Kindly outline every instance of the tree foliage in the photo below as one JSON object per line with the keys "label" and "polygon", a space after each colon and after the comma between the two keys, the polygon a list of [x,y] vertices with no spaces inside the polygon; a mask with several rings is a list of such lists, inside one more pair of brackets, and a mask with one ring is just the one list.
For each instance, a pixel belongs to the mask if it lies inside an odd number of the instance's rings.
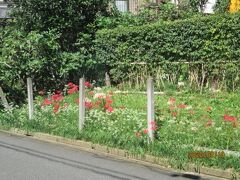
{"label": "tree foliage", "polygon": [[214,11],[218,13],[224,13],[229,11],[230,1],[231,0],[217,0],[216,4],[214,8]]}
{"label": "tree foliage", "polygon": [[81,33],[92,33],[91,25],[95,20],[98,13],[106,14],[109,2],[109,0],[51,0],[52,1],[44,0],[12,0],[12,16],[16,21],[17,25],[25,32],[37,31],[42,32],[54,29],[60,34],[61,46],[64,50],[74,50],[74,44],[79,37]]}

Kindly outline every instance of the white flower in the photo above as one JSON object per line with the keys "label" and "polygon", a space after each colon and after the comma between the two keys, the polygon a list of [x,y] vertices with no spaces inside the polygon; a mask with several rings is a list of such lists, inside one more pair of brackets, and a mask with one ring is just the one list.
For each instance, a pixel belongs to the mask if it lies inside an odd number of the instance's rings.
{"label": "white flower", "polygon": [[99,91],[103,90],[102,89],[101,87],[95,87],[94,90]]}
{"label": "white flower", "polygon": [[96,93],[93,98],[96,99],[98,99],[96,98],[102,99],[106,98],[106,95],[103,93]]}
{"label": "white flower", "polygon": [[186,109],[188,110],[192,109],[192,106],[187,106]]}
{"label": "white flower", "polygon": [[185,125],[186,123],[184,121],[180,121],[180,124]]}
{"label": "white flower", "polygon": [[216,128],[216,131],[221,131],[222,129],[223,128],[220,127]]}
{"label": "white flower", "polygon": [[197,130],[197,128],[196,127],[192,127],[191,130],[196,132]]}
{"label": "white flower", "polygon": [[90,102],[92,101],[88,98],[85,98],[85,102]]}
{"label": "white flower", "polygon": [[179,83],[178,81],[178,86],[180,87],[185,85],[185,83],[180,81]]}
{"label": "white flower", "polygon": [[172,123],[170,124],[177,122],[173,119],[172,119],[168,121],[170,123]]}
{"label": "white flower", "polygon": [[118,90],[113,93],[119,94],[117,93],[121,93],[121,91],[119,90]]}

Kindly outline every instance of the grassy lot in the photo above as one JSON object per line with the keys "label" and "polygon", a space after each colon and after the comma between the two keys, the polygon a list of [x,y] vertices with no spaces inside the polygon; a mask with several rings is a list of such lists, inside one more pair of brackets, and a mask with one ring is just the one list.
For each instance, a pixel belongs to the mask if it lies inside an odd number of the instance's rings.
{"label": "grassy lot", "polygon": [[188,154],[194,151],[194,147],[205,147],[223,150],[240,151],[240,128],[238,124],[240,116],[240,96],[236,93],[218,93],[216,94],[206,93],[202,95],[191,93],[184,93],[180,94],[172,93],[155,96],[155,118],[156,122],[151,125],[155,132],[155,141],[148,145],[147,125],[146,118],[147,102],[146,95],[142,94],[115,94],[113,89],[106,89],[94,88],[88,85],[86,103],[85,103],[87,110],[85,127],[83,131],[78,132],[78,95],[76,86],[70,83],[62,92],[58,92],[54,94],[48,94],[49,100],[46,93],[40,91],[40,95],[35,98],[35,118],[29,122],[27,107],[16,107],[10,112],[0,112],[0,123],[1,127],[6,129],[14,127],[30,131],[35,131],[48,133],[76,139],[83,139],[92,142],[125,149],[137,154],[144,154],[146,153],[161,157],[167,158],[172,166],[178,168],[183,168],[189,162],[193,162],[200,165],[220,167],[225,169],[232,168],[240,173],[240,165],[239,158],[231,156],[207,158],[189,158]]}

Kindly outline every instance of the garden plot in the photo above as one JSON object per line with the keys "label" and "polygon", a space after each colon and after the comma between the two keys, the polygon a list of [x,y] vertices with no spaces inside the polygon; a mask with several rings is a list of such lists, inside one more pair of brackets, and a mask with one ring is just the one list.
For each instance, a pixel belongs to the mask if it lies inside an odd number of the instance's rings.
{"label": "garden plot", "polygon": [[28,119],[28,112],[26,107],[18,108],[14,108],[10,113],[0,113],[0,123],[3,128],[13,127],[33,131],[43,132],[66,137],[85,140],[114,147],[125,149],[137,154],[149,154],[167,158],[171,164],[181,168],[186,162],[194,162],[209,166],[213,166],[225,168],[233,168],[240,172],[240,166],[239,159],[233,153],[227,154],[223,157],[203,158],[189,158],[188,154],[194,151],[198,148],[216,149],[220,151],[230,151],[236,153],[240,152],[240,128],[238,123],[240,116],[240,99],[238,95],[233,93],[204,94],[202,95],[190,93],[155,95],[155,122],[152,122],[151,127],[155,135],[154,142],[149,144],[148,138],[147,117],[147,99],[146,95],[133,93],[127,94],[114,93],[116,89],[93,87],[90,83],[86,82],[86,97],[85,101],[86,113],[86,119],[83,130],[79,132],[78,125],[78,86],[70,82],[64,90],[51,93],[40,91],[34,102],[35,116],[30,122]]}

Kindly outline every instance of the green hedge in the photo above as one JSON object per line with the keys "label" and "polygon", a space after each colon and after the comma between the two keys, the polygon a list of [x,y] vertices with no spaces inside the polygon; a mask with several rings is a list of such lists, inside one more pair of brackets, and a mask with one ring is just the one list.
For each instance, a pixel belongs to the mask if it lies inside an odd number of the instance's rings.
{"label": "green hedge", "polygon": [[[179,79],[192,82],[195,77],[197,84],[197,89],[204,84],[208,85],[215,82],[224,80],[222,87],[230,83],[226,88],[235,89],[240,82],[238,76],[240,61],[240,14],[224,14],[222,15],[212,15],[184,20],[179,20],[172,22],[161,22],[153,24],[141,26],[118,28],[111,30],[102,30],[97,32],[96,39],[96,48],[97,58],[100,63],[106,64],[111,67],[111,73],[113,80],[118,82],[135,78],[135,80],[137,75],[143,79],[150,74],[157,75],[162,79],[167,73],[174,76],[167,79],[173,79],[174,83],[177,83]],[[196,63],[196,65],[171,65],[171,62],[180,62],[185,61]],[[130,64],[133,62],[143,62],[147,64],[143,66]],[[230,63],[234,62],[234,68]],[[231,65],[231,71],[227,68]],[[134,72],[136,68],[139,73]],[[192,74],[197,74],[194,78]],[[161,73],[156,74],[157,71]],[[224,71],[225,74],[220,73]],[[227,62],[225,64],[221,62]],[[144,71],[145,75],[142,75]]]}
{"label": "green hedge", "polygon": [[121,62],[127,63],[130,62],[138,62],[157,63],[164,60],[171,61],[198,61],[202,60],[206,61],[229,60],[240,60],[240,14],[236,14],[232,15],[210,16],[200,18],[196,18],[185,20],[181,20],[173,22],[157,23],[149,25],[125,28],[118,28],[111,30],[102,30],[97,33],[96,47],[97,49],[97,55],[100,60],[110,65]]}

